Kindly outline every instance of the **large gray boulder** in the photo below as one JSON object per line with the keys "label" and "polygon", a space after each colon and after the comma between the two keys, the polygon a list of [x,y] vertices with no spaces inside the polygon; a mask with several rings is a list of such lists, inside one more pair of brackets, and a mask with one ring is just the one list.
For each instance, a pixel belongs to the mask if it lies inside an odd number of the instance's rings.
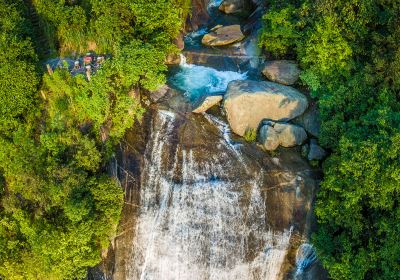
{"label": "large gray boulder", "polygon": [[206,111],[213,106],[218,104],[222,101],[223,97],[222,95],[212,95],[206,97],[200,102],[192,112],[195,113],[202,113]]}
{"label": "large gray boulder", "polygon": [[202,44],[209,46],[223,46],[231,44],[237,42],[241,41],[245,36],[243,34],[241,30],[240,25],[231,25],[229,26],[218,26],[215,28],[213,28],[211,32],[205,35],[202,39]]}
{"label": "large gray boulder", "polygon": [[277,60],[275,61],[267,61],[264,65],[262,72],[269,80],[282,84],[287,85],[293,85],[298,79],[300,74],[300,70],[295,62],[286,60]]}
{"label": "large gray boulder", "polygon": [[275,150],[278,146],[289,147],[293,147],[301,144],[307,139],[307,135],[305,131],[302,127],[286,123],[279,123],[269,122],[262,126],[260,130],[259,137],[259,142],[263,145],[265,149],[270,151]]}
{"label": "large gray boulder", "polygon": [[307,138],[307,134],[303,128],[299,126],[285,123],[276,123],[273,128],[277,133],[279,136],[280,145],[284,147],[291,147],[301,145]]}
{"label": "large gray boulder", "polygon": [[265,119],[277,121],[288,121],[302,114],[306,109],[308,105],[307,99],[304,95],[294,88],[270,82],[260,81],[246,81],[233,81],[228,84],[227,92],[224,97],[224,108],[226,112],[227,118],[232,129],[238,135],[243,136],[246,131],[250,129],[258,129],[260,122]]}
{"label": "large gray boulder", "polygon": [[321,123],[319,111],[316,105],[317,104],[311,103],[308,109],[301,115],[297,117],[292,122],[301,126],[311,135],[318,138],[319,136]]}

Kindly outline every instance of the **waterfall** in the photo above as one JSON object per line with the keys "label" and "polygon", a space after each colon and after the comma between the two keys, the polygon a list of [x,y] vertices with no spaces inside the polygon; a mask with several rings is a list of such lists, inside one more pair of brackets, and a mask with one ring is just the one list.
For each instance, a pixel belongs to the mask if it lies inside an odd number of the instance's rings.
{"label": "waterfall", "polygon": [[144,167],[141,177],[140,204],[136,224],[132,259],[126,261],[127,279],[158,280],[234,280],[279,279],[281,271],[289,245],[292,229],[273,231],[267,223],[265,201],[260,188],[263,183],[263,172],[250,176],[250,180],[241,180],[235,176],[228,176],[227,168],[240,165],[240,149],[231,142],[228,131],[218,129],[221,141],[217,146],[218,152],[199,157],[199,151],[193,147],[184,145],[176,141],[176,130],[179,125],[178,116],[169,111],[160,111],[154,116],[149,140],[146,147]]}

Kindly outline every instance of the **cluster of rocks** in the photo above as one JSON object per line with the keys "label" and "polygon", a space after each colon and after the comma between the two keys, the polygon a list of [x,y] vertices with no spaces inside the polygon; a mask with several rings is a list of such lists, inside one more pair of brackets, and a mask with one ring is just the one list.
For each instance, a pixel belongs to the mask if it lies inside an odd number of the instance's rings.
{"label": "cluster of rocks", "polygon": [[[306,96],[293,87],[289,86],[295,84],[299,77],[300,71],[296,63],[292,61],[270,61],[265,63],[262,73],[271,81],[238,80],[230,82],[225,95],[206,96],[193,112],[201,113],[222,102],[227,119],[233,132],[241,136],[250,130],[257,131],[259,143],[268,151],[272,151],[280,147],[291,147],[303,145],[302,150],[309,160],[322,160],[327,153],[318,145],[317,139],[320,126],[318,110],[314,104],[309,102]],[[309,144],[305,142],[311,137]]]}

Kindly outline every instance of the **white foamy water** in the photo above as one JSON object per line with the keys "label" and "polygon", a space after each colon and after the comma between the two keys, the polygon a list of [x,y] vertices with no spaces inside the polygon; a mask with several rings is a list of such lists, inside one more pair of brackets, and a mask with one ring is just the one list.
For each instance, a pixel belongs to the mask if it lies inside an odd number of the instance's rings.
{"label": "white foamy water", "polygon": [[247,79],[247,73],[242,73],[231,71],[219,71],[213,68],[191,64],[187,64],[185,56],[181,55],[180,71],[170,80],[174,87],[184,91],[186,97],[188,97],[190,101],[195,101],[210,94],[221,93],[226,91],[228,83],[234,80],[243,80]]}
{"label": "white foamy water", "polygon": [[280,271],[286,255],[291,235],[291,229],[281,232],[273,232],[267,224],[265,201],[261,194],[260,187],[263,181],[262,172],[245,182],[226,176],[226,170],[231,160],[239,160],[226,141],[221,142],[220,154],[210,155],[206,161],[198,162],[195,153],[192,149],[178,145],[174,148],[167,144],[174,138],[175,114],[168,112],[160,112],[153,120],[151,136],[146,149],[146,157],[143,170],[139,214],[136,225],[133,247],[134,256],[126,263],[128,274],[126,279],[157,280],[271,280],[280,279]]}

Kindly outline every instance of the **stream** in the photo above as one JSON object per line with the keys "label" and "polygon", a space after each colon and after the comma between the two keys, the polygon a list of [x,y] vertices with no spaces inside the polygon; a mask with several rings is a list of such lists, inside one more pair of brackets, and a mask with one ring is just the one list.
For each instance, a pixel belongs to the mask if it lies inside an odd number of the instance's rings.
{"label": "stream", "polygon": [[[207,95],[224,93],[229,82],[233,80],[257,79],[257,63],[248,56],[231,59],[232,54],[239,48],[251,45],[251,33],[244,41],[229,48],[211,49],[201,46],[200,40],[210,27],[205,25],[186,36],[187,49],[182,52],[193,61],[188,63],[185,56],[181,57],[181,65],[171,68],[168,79],[170,88],[167,94],[153,105],[143,121],[142,128],[135,128],[128,132],[113,163],[113,171],[125,189],[125,205],[117,235],[112,244],[112,248],[103,256],[102,275],[93,279],[172,280],[244,280],[319,279],[312,267],[316,257],[311,245],[302,245],[308,240],[312,225],[312,204],[320,175],[302,158],[297,150],[285,149],[273,155],[263,151],[254,143],[248,143],[232,134],[220,109],[213,110],[209,113],[191,114],[194,104]],[[218,3],[211,2],[208,6],[210,15],[219,14],[211,20],[212,24],[220,23],[224,16],[217,11]],[[197,65],[196,57],[187,53],[213,54],[211,62],[206,59]],[[232,19],[224,19],[224,25]],[[242,22],[236,18],[234,22]]]}

